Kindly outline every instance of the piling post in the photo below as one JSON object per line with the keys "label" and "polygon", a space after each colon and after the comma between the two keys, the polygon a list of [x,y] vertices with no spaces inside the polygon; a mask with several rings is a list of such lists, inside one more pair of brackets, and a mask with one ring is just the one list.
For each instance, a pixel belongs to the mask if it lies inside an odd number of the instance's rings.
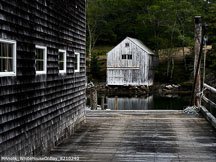
{"label": "piling post", "polygon": [[119,97],[115,96],[115,110],[118,110],[118,103],[117,98]]}
{"label": "piling post", "polygon": [[106,97],[102,96],[101,99],[101,109],[104,110],[104,98]]}
{"label": "piling post", "polygon": [[200,106],[200,100],[198,95],[197,97],[197,93],[199,93],[201,89],[201,84],[200,67],[200,58],[199,58],[201,54],[200,51],[201,53],[202,33],[202,29],[201,16],[195,16],[195,36],[194,53],[195,53],[194,60],[194,84],[192,98],[191,100],[194,105],[196,106]]}
{"label": "piling post", "polygon": [[97,108],[97,91],[96,87],[91,87],[90,92],[90,104],[91,110],[96,110]]}

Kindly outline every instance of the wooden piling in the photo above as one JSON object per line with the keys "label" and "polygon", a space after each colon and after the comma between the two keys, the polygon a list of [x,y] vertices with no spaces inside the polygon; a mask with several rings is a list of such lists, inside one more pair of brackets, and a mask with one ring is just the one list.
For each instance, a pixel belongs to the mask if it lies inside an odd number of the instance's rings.
{"label": "wooden piling", "polygon": [[106,97],[102,96],[101,99],[101,109],[104,110],[104,98]]}
{"label": "wooden piling", "polygon": [[96,110],[97,108],[97,91],[95,87],[92,87],[90,90],[90,104],[91,110]]}
{"label": "wooden piling", "polygon": [[201,16],[196,16],[195,19],[195,41],[194,50],[195,54],[194,61],[194,88],[193,92],[194,91],[192,100],[193,100],[194,105],[199,106],[200,104],[200,100],[198,95],[197,97],[197,93],[199,93],[201,89],[201,82],[199,60],[200,51],[202,38],[202,29]]}
{"label": "wooden piling", "polygon": [[117,98],[119,97],[115,96],[115,110],[118,110],[118,103]]}

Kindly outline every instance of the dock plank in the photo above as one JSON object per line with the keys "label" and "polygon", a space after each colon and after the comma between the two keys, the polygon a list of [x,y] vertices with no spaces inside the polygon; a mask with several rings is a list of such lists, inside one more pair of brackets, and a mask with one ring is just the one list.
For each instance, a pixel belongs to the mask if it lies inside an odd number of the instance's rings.
{"label": "dock plank", "polygon": [[80,161],[140,161],[152,162],[174,161],[178,162],[183,161],[202,161],[204,162],[209,161],[216,162],[216,130],[201,116],[186,115],[181,111],[87,111],[86,116],[86,123],[70,137],[61,144],[53,149],[48,156],[60,157],[63,156],[70,156],[68,157],[78,156]]}

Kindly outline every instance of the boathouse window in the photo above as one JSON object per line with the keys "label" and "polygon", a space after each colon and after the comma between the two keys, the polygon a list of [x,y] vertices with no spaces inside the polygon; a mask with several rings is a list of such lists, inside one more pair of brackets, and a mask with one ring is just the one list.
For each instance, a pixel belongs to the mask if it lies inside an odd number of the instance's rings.
{"label": "boathouse window", "polygon": [[58,54],[59,60],[59,73],[66,73],[66,50],[59,50]]}
{"label": "boathouse window", "polygon": [[46,74],[47,62],[47,48],[43,46],[40,46],[36,45],[36,54],[35,58],[36,57],[35,61],[36,63],[36,74]]}
{"label": "boathouse window", "polygon": [[122,54],[122,59],[127,59],[127,55],[126,54]]}
{"label": "boathouse window", "polygon": [[130,54],[122,54],[122,59],[127,59],[131,60],[132,59],[132,55]]}
{"label": "boathouse window", "polygon": [[75,52],[75,59],[74,64],[75,68],[75,72],[80,72],[80,53]]}
{"label": "boathouse window", "polygon": [[132,55],[126,55],[129,57],[127,58],[131,60],[132,59]]}
{"label": "boathouse window", "polygon": [[125,47],[129,47],[129,43],[125,43]]}
{"label": "boathouse window", "polygon": [[16,74],[16,41],[10,40],[0,39],[0,76],[15,76]]}

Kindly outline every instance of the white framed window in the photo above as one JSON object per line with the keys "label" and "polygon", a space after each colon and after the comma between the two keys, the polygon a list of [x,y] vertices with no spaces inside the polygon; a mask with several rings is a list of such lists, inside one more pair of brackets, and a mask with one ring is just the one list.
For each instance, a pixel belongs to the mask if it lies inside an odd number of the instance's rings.
{"label": "white framed window", "polygon": [[47,70],[47,47],[43,46],[36,45],[35,60],[36,70],[36,74],[46,74]]}
{"label": "white framed window", "polygon": [[0,77],[3,76],[16,76],[16,41],[12,40],[0,39]]}
{"label": "white framed window", "polygon": [[58,59],[59,67],[59,73],[66,73],[66,69],[67,65],[66,62],[67,64],[66,50],[63,50],[59,49],[58,54],[59,61]]}
{"label": "white framed window", "polygon": [[132,60],[132,54],[128,54],[127,57],[128,55],[128,60]]}
{"label": "white framed window", "polygon": [[132,60],[132,54],[122,54],[122,59],[125,59]]}
{"label": "white framed window", "polygon": [[122,59],[126,59],[127,57],[127,55],[126,54],[122,54]]}
{"label": "white framed window", "polygon": [[75,72],[80,72],[80,53],[76,52],[75,53],[75,61],[74,62]]}

